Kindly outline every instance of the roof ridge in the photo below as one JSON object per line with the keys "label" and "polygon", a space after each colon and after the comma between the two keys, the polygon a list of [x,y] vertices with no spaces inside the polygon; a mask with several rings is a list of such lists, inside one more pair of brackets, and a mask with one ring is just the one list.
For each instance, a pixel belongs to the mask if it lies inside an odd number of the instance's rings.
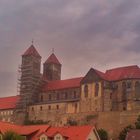
{"label": "roof ridge", "polygon": [[38,52],[34,46],[33,43],[24,53],[22,56],[32,55],[37,56],[41,58],[40,54]]}
{"label": "roof ridge", "polygon": [[114,68],[106,70],[106,72],[105,73],[109,71],[116,70],[124,68],[136,67],[139,68],[139,66],[137,65],[127,65],[129,66],[124,66],[120,67],[122,66]]}
{"label": "roof ridge", "polygon": [[61,64],[58,59],[54,53],[52,53],[47,59],[44,64],[47,63],[51,63],[60,64],[61,66]]}
{"label": "roof ridge", "polygon": [[0,98],[0,99],[5,98],[9,98],[16,97],[20,97],[20,95],[16,95],[14,96],[13,94],[13,96],[1,97]]}
{"label": "roof ridge", "polygon": [[49,81],[49,83],[52,82],[65,81],[69,80],[80,79],[81,78],[81,79],[85,77],[75,77],[77,78],[71,78],[59,80]]}

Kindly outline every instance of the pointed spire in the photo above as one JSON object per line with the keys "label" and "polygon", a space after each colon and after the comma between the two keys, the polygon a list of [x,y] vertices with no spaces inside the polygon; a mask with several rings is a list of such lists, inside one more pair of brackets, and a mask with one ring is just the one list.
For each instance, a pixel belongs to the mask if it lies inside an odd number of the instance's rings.
{"label": "pointed spire", "polygon": [[41,57],[40,55],[34,46],[33,44],[33,40],[32,39],[32,44],[31,45],[25,52],[22,56],[29,56],[31,55],[34,56],[42,58]]}
{"label": "pointed spire", "polygon": [[61,64],[53,52],[48,58],[45,63],[49,63],[48,64],[52,63],[61,65]]}

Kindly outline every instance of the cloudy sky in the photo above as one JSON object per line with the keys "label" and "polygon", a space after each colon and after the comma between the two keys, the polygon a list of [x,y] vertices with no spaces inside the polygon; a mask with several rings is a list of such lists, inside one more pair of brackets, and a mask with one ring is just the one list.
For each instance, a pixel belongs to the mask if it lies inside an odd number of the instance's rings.
{"label": "cloudy sky", "polygon": [[22,1],[18,0],[0,0],[0,96],[17,95],[17,83],[18,67],[21,63],[21,56],[24,52],[31,44],[31,40],[34,39],[34,44],[38,51],[42,57],[42,62],[44,62],[51,53],[52,48],[55,48],[55,53],[63,65],[62,78],[68,78],[85,75],[90,68],[93,67],[102,71],[115,67],[135,64],[140,65],[140,0],[26,0]]}

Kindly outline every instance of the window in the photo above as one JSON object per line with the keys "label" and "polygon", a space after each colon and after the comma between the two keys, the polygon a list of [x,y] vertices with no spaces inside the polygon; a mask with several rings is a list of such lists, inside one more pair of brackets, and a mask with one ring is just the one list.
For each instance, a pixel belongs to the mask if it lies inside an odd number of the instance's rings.
{"label": "window", "polygon": [[60,136],[58,136],[57,135],[56,140],[61,140]]}
{"label": "window", "polygon": [[46,140],[46,138],[44,137],[42,137],[41,140]]}
{"label": "window", "polygon": [[99,96],[98,95],[99,89],[99,84],[97,82],[95,85],[95,97]]}
{"label": "window", "polygon": [[136,98],[140,98],[140,82],[138,81],[136,81],[135,86],[135,96]]}
{"label": "window", "polygon": [[48,109],[49,110],[51,110],[51,106],[49,104]]}
{"label": "window", "polygon": [[78,107],[77,103],[75,103],[75,114],[77,111],[77,107]]}
{"label": "window", "polygon": [[132,87],[132,83],[131,82],[127,82],[127,89],[130,89]]}
{"label": "window", "polygon": [[42,103],[43,101],[43,95],[41,95],[40,100]]}
{"label": "window", "polygon": [[52,97],[50,93],[49,96],[49,100],[52,100]]}
{"label": "window", "polygon": [[65,93],[65,99],[69,98],[68,97],[68,95],[66,91]]}
{"label": "window", "polygon": [[34,107],[32,107],[31,110],[34,111]]}
{"label": "window", "polygon": [[88,89],[88,85],[85,85],[84,88],[84,94],[86,99],[88,96],[88,91],[89,93]]}
{"label": "window", "polygon": [[40,105],[40,111],[44,110],[43,109],[42,105],[41,107]]}
{"label": "window", "polygon": [[58,92],[57,94],[57,100],[61,99],[60,98],[60,94]]}
{"label": "window", "polygon": [[114,94],[110,93],[110,99],[112,99],[112,95]]}
{"label": "window", "polygon": [[56,105],[56,109],[58,110],[59,109],[59,105]]}
{"label": "window", "polygon": [[76,91],[74,91],[74,98],[76,98]]}
{"label": "window", "polygon": [[123,82],[122,85],[122,100],[127,100],[127,92],[126,91],[127,87],[126,82]]}

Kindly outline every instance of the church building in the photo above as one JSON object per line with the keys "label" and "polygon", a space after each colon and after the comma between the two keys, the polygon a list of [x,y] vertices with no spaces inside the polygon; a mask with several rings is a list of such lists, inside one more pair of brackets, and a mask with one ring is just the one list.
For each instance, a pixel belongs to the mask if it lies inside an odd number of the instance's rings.
{"label": "church building", "polygon": [[[43,64],[43,73],[41,73],[41,56],[36,49],[33,44],[22,54],[21,74],[20,81],[20,95],[15,97],[8,97],[11,98],[17,98],[11,103],[15,105],[12,109],[13,119],[8,119],[19,123],[24,122],[25,118],[31,121],[42,121],[50,123],[52,125],[67,125],[69,119],[75,117],[73,118],[78,118],[78,114],[80,116],[86,114],[96,114],[99,112],[105,112],[135,110],[140,110],[140,69],[137,65],[127,66],[112,69],[102,72],[92,67],[83,77],[78,77],[61,80],[61,72],[62,64],[53,52]],[[8,103],[10,99],[4,98],[0,104],[0,115],[0,119],[6,121],[6,115],[3,115],[1,112],[6,112],[4,111],[9,109],[5,107],[7,102]]]}

